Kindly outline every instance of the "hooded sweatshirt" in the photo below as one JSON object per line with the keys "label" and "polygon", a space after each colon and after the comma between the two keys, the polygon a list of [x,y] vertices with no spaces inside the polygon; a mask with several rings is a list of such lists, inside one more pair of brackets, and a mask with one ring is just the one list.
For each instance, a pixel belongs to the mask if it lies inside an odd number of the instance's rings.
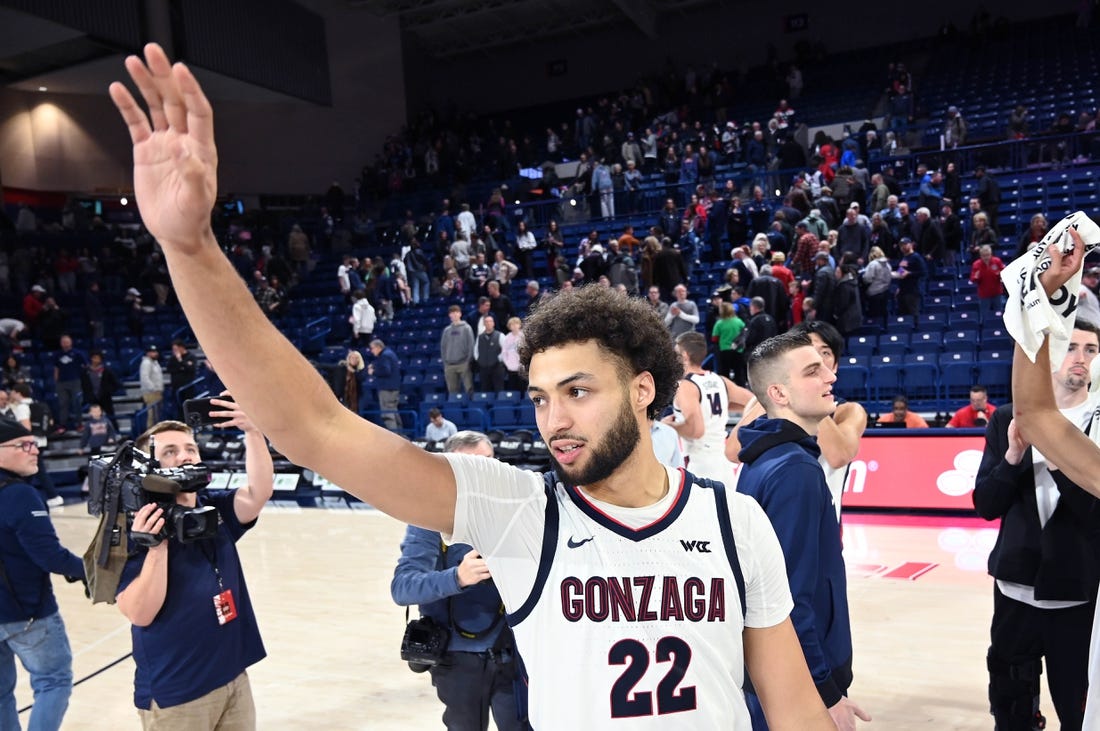
{"label": "hooded sweatshirt", "polygon": [[782,547],[794,605],[791,617],[818,692],[827,707],[835,706],[852,682],[852,645],[840,532],[830,493],[819,460],[820,450],[815,439],[791,421],[763,416],[740,429],[738,434],[742,447],[738,458],[743,463],[736,491],[755,497],[768,515]]}

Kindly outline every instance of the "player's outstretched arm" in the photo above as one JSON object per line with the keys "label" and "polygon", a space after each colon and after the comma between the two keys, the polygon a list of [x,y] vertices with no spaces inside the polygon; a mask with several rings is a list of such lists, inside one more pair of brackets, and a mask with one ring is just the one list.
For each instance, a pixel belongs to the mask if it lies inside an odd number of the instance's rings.
{"label": "player's outstretched arm", "polygon": [[158,45],[146,45],[144,61],[134,55],[126,59],[126,68],[149,108],[147,116],[124,85],[115,81],[110,88],[111,96],[129,130],[134,147],[134,188],[143,222],[163,248],[176,291],[191,326],[222,379],[257,427],[293,462],[311,468],[352,493],[400,520],[447,533],[452,529],[455,498],[454,476],[446,462],[363,420],[340,405],[320,375],[268,321],[217,244],[210,227],[210,213],[216,198],[217,157],[211,108],[193,74],[182,64],[172,65]]}
{"label": "player's outstretched arm", "polygon": [[770,727],[774,731],[814,731],[836,731],[836,726],[825,707],[813,682],[800,643],[789,618],[777,625],[765,628],[745,628],[743,635],[746,666]]}

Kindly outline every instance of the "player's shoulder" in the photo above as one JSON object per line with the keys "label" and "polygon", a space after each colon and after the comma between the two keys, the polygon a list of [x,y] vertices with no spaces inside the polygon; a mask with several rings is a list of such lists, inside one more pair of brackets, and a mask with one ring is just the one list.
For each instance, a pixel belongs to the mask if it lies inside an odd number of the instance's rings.
{"label": "player's shoulder", "polygon": [[744,544],[751,548],[753,542],[752,537],[758,531],[770,526],[770,520],[757,499],[750,495],[738,492],[728,491],[728,506],[730,521],[734,536],[739,548]]}

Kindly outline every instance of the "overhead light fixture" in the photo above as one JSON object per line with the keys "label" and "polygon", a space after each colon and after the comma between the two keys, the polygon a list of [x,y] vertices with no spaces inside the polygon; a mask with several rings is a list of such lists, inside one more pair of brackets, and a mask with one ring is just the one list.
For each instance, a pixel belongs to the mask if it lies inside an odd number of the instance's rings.
{"label": "overhead light fixture", "polygon": [[39,92],[44,92],[48,91],[48,88],[45,86],[39,86],[38,89]]}
{"label": "overhead light fixture", "polygon": [[120,198],[120,204],[123,206],[127,206],[129,201],[127,197],[124,196]]}

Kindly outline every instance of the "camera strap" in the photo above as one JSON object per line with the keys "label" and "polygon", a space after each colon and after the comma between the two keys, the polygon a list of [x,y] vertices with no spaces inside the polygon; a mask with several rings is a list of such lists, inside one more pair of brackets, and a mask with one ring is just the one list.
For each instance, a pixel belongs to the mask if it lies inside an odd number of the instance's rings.
{"label": "camera strap", "polygon": [[[454,615],[452,597],[447,597],[448,619],[449,623],[460,636],[470,640],[477,639],[491,633],[504,617],[505,611],[503,603],[500,604],[497,613],[492,622],[485,630],[475,631],[466,629],[459,624]],[[442,540],[440,541],[442,555],[441,562],[445,565],[445,557],[449,547]]]}

